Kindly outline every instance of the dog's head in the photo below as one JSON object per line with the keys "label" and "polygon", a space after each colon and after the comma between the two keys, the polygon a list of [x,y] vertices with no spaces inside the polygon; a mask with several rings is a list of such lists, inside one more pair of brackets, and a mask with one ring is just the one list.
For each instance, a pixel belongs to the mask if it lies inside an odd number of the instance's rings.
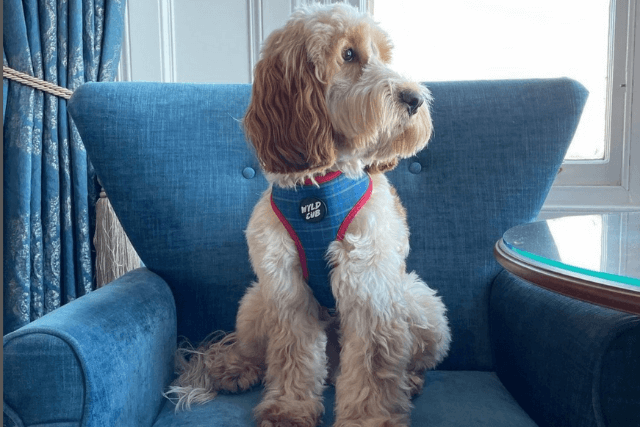
{"label": "dog's head", "polygon": [[357,176],[366,170],[372,173],[394,168],[400,158],[409,157],[424,147],[430,137],[432,128],[428,106],[430,98],[428,90],[423,86],[403,78],[388,67],[391,57],[392,45],[386,33],[368,16],[347,5],[339,4],[330,6],[313,6],[296,11],[284,27],[273,32],[266,41],[261,59],[256,66],[252,97],[244,121],[246,135],[254,146],[264,169],[268,174],[286,178],[293,183],[337,168],[348,175]]}

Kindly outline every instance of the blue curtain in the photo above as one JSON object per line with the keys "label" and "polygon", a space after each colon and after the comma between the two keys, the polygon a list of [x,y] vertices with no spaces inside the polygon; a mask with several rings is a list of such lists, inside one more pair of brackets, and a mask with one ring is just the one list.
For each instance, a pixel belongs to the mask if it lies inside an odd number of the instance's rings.
{"label": "blue curtain", "polygon": [[[66,100],[39,91],[3,78],[4,91],[3,108],[4,164],[3,188],[4,268],[3,296],[4,335],[91,291],[94,287],[92,238],[98,192],[94,173],[79,135],[68,115]],[[3,0],[3,64],[16,70],[73,90],[87,81],[109,81],[115,79],[120,58],[125,0]]]}

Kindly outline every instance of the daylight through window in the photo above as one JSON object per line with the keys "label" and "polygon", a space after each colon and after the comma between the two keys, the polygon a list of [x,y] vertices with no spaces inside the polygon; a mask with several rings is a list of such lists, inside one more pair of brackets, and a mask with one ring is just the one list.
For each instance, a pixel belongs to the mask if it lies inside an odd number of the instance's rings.
{"label": "daylight through window", "polygon": [[392,37],[395,46],[393,66],[400,72],[421,81],[438,81],[569,77],[582,83],[590,93],[578,130],[567,155],[566,160],[595,160],[605,158],[605,127],[607,84],[610,8],[609,1],[555,0],[539,0],[532,2],[505,0],[459,0],[451,2],[414,0],[399,2],[395,0],[374,0],[374,17]]}

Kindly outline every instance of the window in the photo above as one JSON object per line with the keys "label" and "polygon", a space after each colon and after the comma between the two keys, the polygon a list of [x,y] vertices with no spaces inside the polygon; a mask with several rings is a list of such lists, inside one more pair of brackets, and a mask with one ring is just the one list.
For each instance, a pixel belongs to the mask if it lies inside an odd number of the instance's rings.
{"label": "window", "polygon": [[630,169],[639,164],[630,157],[631,146],[639,147],[640,141],[631,141],[631,117],[635,36],[636,2],[620,0],[589,2],[578,0],[540,0],[533,2],[506,0],[458,0],[454,2],[411,0],[402,2],[401,8],[395,0],[369,0],[368,6],[377,21],[391,34],[395,45],[394,68],[420,81],[570,77],[582,83],[591,92],[579,127],[546,205],[546,209],[573,212],[618,209],[639,209],[640,182],[631,181]]}
{"label": "window", "polygon": [[374,12],[377,20],[392,34],[395,45],[395,69],[421,81],[546,78],[569,76],[586,86],[590,94],[579,128],[567,155],[569,160],[605,160],[605,124],[609,14],[609,1],[585,2],[581,0],[540,0],[533,2],[506,0],[461,0],[453,2],[416,1],[412,7],[415,13],[407,14],[404,8],[398,8],[396,0],[376,0]]}

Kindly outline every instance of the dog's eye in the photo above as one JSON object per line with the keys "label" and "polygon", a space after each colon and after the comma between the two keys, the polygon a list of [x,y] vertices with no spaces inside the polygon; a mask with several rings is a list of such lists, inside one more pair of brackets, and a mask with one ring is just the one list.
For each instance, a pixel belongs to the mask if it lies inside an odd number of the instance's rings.
{"label": "dog's eye", "polygon": [[356,55],[352,48],[348,48],[343,54],[343,59],[347,62],[351,62],[355,59]]}

